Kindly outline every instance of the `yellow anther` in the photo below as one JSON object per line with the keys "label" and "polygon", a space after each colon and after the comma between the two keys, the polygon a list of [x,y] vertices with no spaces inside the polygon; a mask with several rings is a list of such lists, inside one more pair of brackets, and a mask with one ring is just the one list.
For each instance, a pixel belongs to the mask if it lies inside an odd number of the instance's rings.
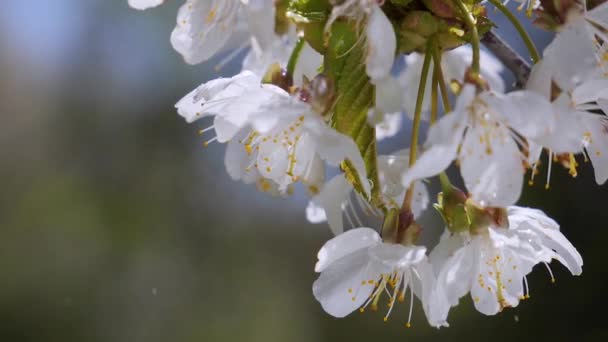
{"label": "yellow anther", "polygon": [[253,151],[252,146],[249,144],[245,144],[244,146],[247,153],[249,156]]}
{"label": "yellow anther", "polygon": [[383,319],[384,322],[387,322],[388,321],[388,317],[386,315]]}
{"label": "yellow anther", "polygon": [[407,327],[405,328],[411,328],[411,325],[408,321],[405,326]]}
{"label": "yellow anther", "polygon": [[356,297],[352,297],[351,300],[354,302],[356,299]]}
{"label": "yellow anther", "polygon": [[577,168],[578,164],[576,161],[574,154],[570,153],[569,156],[569,174],[573,177],[577,177],[578,173],[577,172],[576,166]]}
{"label": "yellow anther", "polygon": [[213,21],[215,18],[217,13],[217,9],[215,7],[211,9],[206,17],[206,22],[209,23],[213,22]]}
{"label": "yellow anther", "polygon": [[352,293],[353,291],[352,287],[351,289],[350,287],[348,290],[348,293]]}

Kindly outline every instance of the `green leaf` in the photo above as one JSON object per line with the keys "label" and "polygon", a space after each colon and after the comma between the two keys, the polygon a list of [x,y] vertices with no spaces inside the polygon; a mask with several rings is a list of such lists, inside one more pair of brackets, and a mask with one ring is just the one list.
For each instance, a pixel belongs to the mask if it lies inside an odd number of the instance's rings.
{"label": "green leaf", "polygon": [[[342,21],[333,24],[326,49],[324,64],[325,73],[335,81],[337,91],[336,102],[333,107],[332,122],[336,130],[353,138],[360,151],[365,163],[368,179],[373,184],[370,201],[374,205],[380,208],[384,207],[381,197],[377,169],[377,157],[375,129],[367,123],[367,115],[369,108],[374,105],[375,89],[366,73],[365,66],[365,58],[366,46],[360,37],[361,33],[356,31],[354,24]],[[347,161],[342,165],[348,179],[359,193],[363,194],[361,182],[351,163]]]}

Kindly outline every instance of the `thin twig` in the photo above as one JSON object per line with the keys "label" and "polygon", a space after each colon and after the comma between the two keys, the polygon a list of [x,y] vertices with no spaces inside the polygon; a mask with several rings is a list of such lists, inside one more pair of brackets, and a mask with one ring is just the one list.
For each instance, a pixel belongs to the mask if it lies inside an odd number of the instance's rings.
{"label": "thin twig", "polygon": [[484,45],[513,73],[516,79],[516,87],[523,87],[526,83],[529,77],[531,69],[530,63],[528,62],[519,54],[506,42],[492,30],[484,35],[481,40]]}

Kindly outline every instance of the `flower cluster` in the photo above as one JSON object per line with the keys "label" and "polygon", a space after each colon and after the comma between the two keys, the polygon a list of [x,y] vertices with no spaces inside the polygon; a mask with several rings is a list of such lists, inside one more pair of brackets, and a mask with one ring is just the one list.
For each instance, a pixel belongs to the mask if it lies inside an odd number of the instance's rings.
{"label": "flower cluster", "polygon": [[[209,117],[213,121],[199,132],[214,135],[203,144],[226,143],[225,166],[230,177],[277,196],[289,196],[295,183],[304,183],[310,198],[305,214],[311,223],[327,222],[334,236],[319,250],[313,294],[327,313],[337,317],[386,305],[385,322],[398,302],[409,302],[409,328],[414,297],[420,300],[430,326],[447,326],[449,310],[469,293],[477,311],[491,316],[529,297],[527,277],[537,264],[545,264],[553,278],[549,263],[556,259],[574,275],[582,274],[582,257],[559,229],[559,225],[540,210],[517,206],[528,171],[530,185],[543,166],[547,169],[547,189],[553,163],[564,166],[575,178],[579,161],[591,161],[598,185],[608,180],[608,4],[601,0],[535,0],[518,2],[537,26],[555,32],[555,38],[540,55],[519,20],[501,0],[187,0],[179,11],[170,42],[188,64],[202,63],[225,50],[248,51],[239,74],[228,78],[218,78],[200,85],[176,104],[177,111],[189,124]],[[417,219],[428,208],[431,197],[423,181],[437,177],[443,187],[434,205],[446,225],[439,244],[430,251],[416,242],[423,228]],[[529,49],[532,66],[497,37],[485,12],[496,9],[510,20]],[[389,155],[377,155],[377,143],[410,124],[411,146]],[[457,165],[467,191],[456,189],[445,172],[452,163]],[[501,75],[507,69],[513,72],[521,87],[508,92]],[[128,0],[132,8],[143,9],[161,5],[163,0]],[[326,181],[326,166],[339,167],[339,174]],[[373,217],[383,222],[377,230],[366,227]],[[426,141],[419,147],[419,137],[426,126]],[[492,53],[481,51],[482,42]],[[541,163],[544,152],[549,162]]]}

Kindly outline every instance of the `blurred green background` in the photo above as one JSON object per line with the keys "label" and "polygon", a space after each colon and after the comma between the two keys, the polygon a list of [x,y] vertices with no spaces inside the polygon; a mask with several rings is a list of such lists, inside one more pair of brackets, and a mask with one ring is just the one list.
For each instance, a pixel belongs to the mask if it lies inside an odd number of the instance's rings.
{"label": "blurred green background", "polygon": [[[546,192],[541,184],[526,189],[522,204],[542,208],[557,220],[586,260],[582,277],[572,277],[559,264],[552,265],[558,282],[553,285],[542,265],[529,277],[532,299],[493,318],[476,313],[467,297],[450,315],[451,328],[438,330],[428,327],[417,302],[412,329],[406,329],[407,305],[397,309],[385,324],[380,313],[365,313],[338,320],[325,314],[311,293],[317,251],[331,235],[325,226],[307,224],[304,217],[305,197],[302,191],[287,200],[271,198],[252,187],[232,182],[223,168],[223,146],[215,144],[204,150],[195,125],[188,126],[174,113],[173,104],[196,85],[218,75],[212,68],[220,59],[195,67],[185,65],[170,46],[168,39],[180,1],[171,1],[162,8],[142,13],[127,8],[126,0],[3,0],[0,7],[0,246],[0,341],[367,341],[404,340],[459,341],[608,340],[608,332],[602,310],[608,306],[606,257],[608,219],[607,188],[595,186],[590,165],[583,165],[578,179],[570,179],[565,170],[554,169],[552,190]],[[431,211],[426,218],[425,241],[436,241],[441,227]],[[519,49],[518,40],[505,22],[498,19],[499,27]],[[233,75],[241,62],[237,59],[221,70],[220,75]],[[403,136],[385,146],[386,152],[400,148]],[[536,39],[542,46],[549,36],[540,34]]]}

